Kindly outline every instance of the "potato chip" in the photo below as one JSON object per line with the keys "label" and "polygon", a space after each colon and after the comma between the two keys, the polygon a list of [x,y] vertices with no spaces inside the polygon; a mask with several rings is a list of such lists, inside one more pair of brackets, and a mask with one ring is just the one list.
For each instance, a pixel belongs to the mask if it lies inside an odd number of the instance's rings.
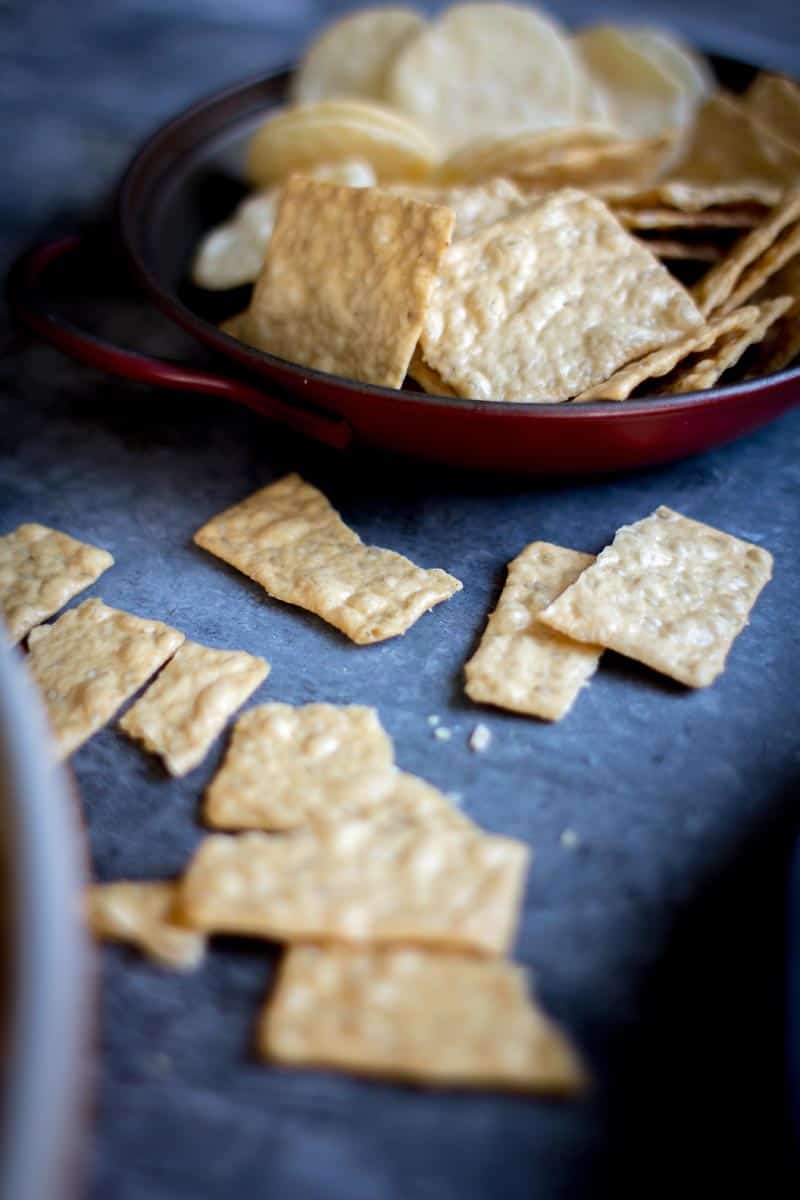
{"label": "potato chip", "polygon": [[421,180],[430,174],[440,158],[439,149],[427,133],[410,119],[385,106],[361,100],[326,100],[313,104],[284,109],[269,117],[253,136],[247,150],[246,176],[255,187],[264,188],[286,179],[293,173],[307,173],[318,164],[331,164],[355,158],[367,160],[379,180]]}
{"label": "potato chip", "polygon": [[682,82],[635,42],[634,35],[610,25],[600,25],[580,32],[574,39],[574,43],[594,83],[603,90],[613,127],[627,136],[648,136],[683,127],[691,117],[693,99]]}
{"label": "potato chip", "polygon": [[61,609],[68,601],[91,585],[115,561],[110,553],[37,523],[26,523],[0,538],[0,610],[11,644],[17,644],[38,624]]}
{"label": "potato chip", "polygon": [[774,134],[780,137],[795,148],[800,150],[800,86],[794,81],[782,76],[766,73],[760,73],[750,86],[744,97],[744,104],[748,111]]}
{"label": "potato chip", "polygon": [[719,91],[707,99],[700,107],[685,150],[672,169],[672,175],[675,181],[687,184],[704,185],[767,186],[784,188],[800,180],[800,152],[775,135],[753,116],[742,101],[726,92]]}
{"label": "potato chip", "polygon": [[477,651],[465,665],[466,691],[471,699],[554,721],[564,717],[597,668],[602,649],[576,642],[541,625],[536,617],[594,561],[593,556],[537,541],[526,547],[509,565],[507,580],[496,609],[491,615]]}
{"label": "potato chip", "polygon": [[[735,244],[727,256],[694,286],[693,295],[702,313],[706,316],[725,306],[737,290],[748,267],[758,263],[784,230],[791,230],[800,220],[800,188],[790,192],[781,204],[771,211],[762,222]],[[755,285],[765,282],[768,273]],[[778,262],[774,269],[784,264]]]}
{"label": "potato chip", "polygon": [[173,913],[177,885],[167,881],[118,881],[113,883],[94,885],[87,890],[85,906],[89,927],[96,937],[134,945],[160,965],[183,970],[197,967],[205,955],[206,940],[203,934],[176,923]]}
{"label": "potato chip", "polygon": [[618,530],[613,542],[580,577],[540,615],[540,620],[567,636],[607,647],[643,663],[691,687],[706,687],[721,673],[733,641],[746,624],[750,610],[772,573],[772,557],[766,550],[681,515],[663,506],[647,518]]}
{"label": "potato chip", "polygon": [[453,148],[477,136],[572,124],[576,118],[580,75],[572,48],[558,25],[543,14],[514,4],[474,4],[452,6],[436,21],[401,50],[389,71],[386,94],[390,102],[434,131],[444,146]]}
{"label": "potato chip", "polygon": [[421,615],[462,588],[460,582],[440,569],[424,570],[394,552],[364,545],[356,533],[345,525],[323,494],[292,473],[206,523],[193,537],[196,543],[261,584],[270,595],[314,612],[361,645],[403,634]]}
{"label": "potato chip", "polygon": [[386,190],[394,194],[424,203],[436,205],[450,209],[455,215],[453,240],[469,235],[479,229],[503,219],[528,206],[530,201],[512,181],[499,177],[477,185],[447,186],[403,184],[387,185]]}
{"label": "potato chip", "polygon": [[179,914],[193,927],[210,932],[228,932],[288,941],[411,942],[472,950],[491,955],[505,953],[513,939],[530,852],[523,843],[470,830],[426,830],[399,828],[390,831],[369,821],[352,821],[331,829],[278,834],[211,835],[202,842],[182,879]]}
{"label": "potato chip", "polygon": [[780,297],[755,306],[758,318],[740,331],[734,330],[716,342],[707,356],[693,355],[665,383],[659,394],[685,394],[713,387],[725,372],[737,363],[748,348],[762,340],[770,327],[791,308],[793,302],[791,297]]}
{"label": "potato chip", "polygon": [[197,766],[203,759],[230,716],[243,704],[269,673],[269,664],[263,659],[240,651],[220,650],[185,641],[157,679],[119,722],[120,728],[131,737],[142,742],[146,749],[161,756],[169,773],[179,777]]}
{"label": "potato chip", "polygon": [[696,53],[687,45],[672,34],[658,28],[626,29],[626,36],[632,40],[636,48],[667,74],[679,81],[690,104],[696,106],[714,89],[714,77],[704,57]]}
{"label": "potato chip", "polygon": [[225,829],[289,830],[306,824],[314,813],[329,811],[339,820],[369,812],[394,785],[393,747],[373,708],[358,706],[338,706],[318,703],[297,707],[275,702],[251,709],[237,721],[225,760],[207,790],[204,815],[209,825]]}
{"label": "potato chip", "polygon": [[29,636],[27,665],[44,701],[59,761],[68,756],[111,719],[116,710],[172,656],[184,640],[182,633],[158,621],[145,619],[110,607],[98,599],[90,599],[63,614],[53,625],[38,626]]}
{"label": "potato chip", "polygon": [[376,189],[353,189],[295,176],[284,188],[275,228],[244,326],[248,340],[259,349],[304,366],[377,385],[400,388],[419,335],[440,259],[450,241],[454,220],[451,210],[405,199]]}
{"label": "potato chip", "polygon": [[529,997],[527,978],[520,968],[509,963],[410,948],[356,950],[337,947],[291,947],[282,962],[278,983],[266,1006],[259,1028],[259,1049],[266,1058],[292,1064],[313,1065],[431,1085],[454,1087],[497,1087],[570,1095],[582,1090],[587,1078],[578,1056],[563,1033]]}
{"label": "potato chip", "polygon": [[382,98],[388,68],[396,55],[411,38],[425,28],[424,19],[417,13],[407,8],[385,8],[352,13],[327,26],[307,50],[293,80],[291,94],[292,101],[306,103],[329,98],[348,97]]}
{"label": "potato chip", "polygon": [[[262,268],[265,254],[273,229],[281,192],[280,186],[276,185],[245,198],[229,220],[208,232],[198,247],[191,268],[192,281],[198,286],[213,290],[223,290],[254,282]],[[376,177],[370,165],[363,160],[347,159],[339,163],[311,167],[307,172],[310,177],[343,184],[352,187],[370,187],[375,185]]]}
{"label": "potato chip", "polygon": [[702,319],[687,292],[645,247],[623,230],[600,200],[577,191],[566,190],[547,197],[515,217],[454,243],[444,256],[426,315],[419,347],[424,360],[460,396],[486,400],[560,402],[605,379],[623,365],[702,326]]}
{"label": "potato chip", "polygon": [[752,328],[760,318],[758,306],[751,306],[727,315],[712,318],[706,327],[664,347],[623,368],[608,379],[575,397],[574,403],[599,400],[616,401],[625,401],[639,385],[648,380],[666,375],[680,363],[696,353],[712,347],[716,350],[720,342],[732,333],[738,335]]}

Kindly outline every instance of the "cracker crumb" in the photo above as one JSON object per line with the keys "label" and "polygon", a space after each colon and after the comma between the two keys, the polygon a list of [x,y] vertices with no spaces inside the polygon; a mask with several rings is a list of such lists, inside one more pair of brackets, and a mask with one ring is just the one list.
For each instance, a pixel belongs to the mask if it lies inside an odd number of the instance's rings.
{"label": "cracker crumb", "polygon": [[440,722],[439,716],[435,714],[430,714],[427,719],[429,726],[434,727],[438,726]]}
{"label": "cracker crumb", "polygon": [[469,745],[471,750],[478,753],[483,752],[489,747],[492,737],[491,732],[487,726],[482,723],[478,723],[474,728],[469,738]]}
{"label": "cracker crumb", "polygon": [[570,828],[565,828],[560,835],[560,843],[563,848],[569,850],[577,850],[581,844],[581,840],[576,831]]}
{"label": "cracker crumb", "polygon": [[434,728],[434,737],[441,741],[449,741],[452,736],[452,732],[449,728],[442,726],[438,726]]}

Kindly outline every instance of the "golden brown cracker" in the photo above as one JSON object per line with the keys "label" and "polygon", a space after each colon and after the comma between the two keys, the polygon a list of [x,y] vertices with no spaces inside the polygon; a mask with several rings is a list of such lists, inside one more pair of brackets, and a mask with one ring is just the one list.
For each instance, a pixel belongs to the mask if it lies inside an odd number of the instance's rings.
{"label": "golden brown cracker", "polygon": [[11,643],[16,644],[26,636],[32,628],[58,611],[76,595],[90,586],[115,561],[110,553],[37,523],[26,523],[0,538],[0,610]]}
{"label": "golden brown cracker", "polygon": [[177,885],[167,881],[117,881],[112,883],[94,885],[87,890],[85,905],[87,921],[95,937],[134,945],[160,965],[185,970],[198,966],[205,953],[206,940],[204,935],[177,923],[173,914]]}
{"label": "golden brown cracker", "polygon": [[761,72],[756,77],[745,94],[744,103],[750,113],[771,131],[796,148],[800,148],[800,87],[795,81],[783,76]]}
{"label": "golden brown cracker", "polygon": [[167,625],[111,608],[98,599],[91,599],[63,614],[53,625],[36,627],[29,637],[28,668],[44,700],[58,759],[67,757],[112,718],[117,709],[153,675],[175,652],[184,640],[183,634]]}
{"label": "golden brown cracker", "polygon": [[461,583],[440,569],[422,570],[398,553],[364,545],[356,533],[347,527],[321,492],[293,473],[268,486],[206,523],[195,535],[194,542],[257,581],[271,596],[312,611],[362,645],[402,634],[427,611],[460,590]]}
{"label": "golden brown cracker", "polygon": [[120,728],[151,752],[161,756],[169,773],[176,776],[185,774],[201,762],[228,720],[268,675],[270,667],[264,659],[240,651],[220,650],[185,641],[157,679],[119,722]]}
{"label": "golden brown cracker", "polygon": [[746,624],[751,609],[772,572],[772,556],[765,550],[663,507],[658,508],[652,515],[620,530],[597,559],[540,617],[546,624],[570,637],[607,647],[635,659],[691,687],[706,687],[721,673],[733,641]]}
{"label": "golden brown cracker", "polygon": [[697,185],[746,185],[785,188],[800,182],[800,151],[772,133],[769,128],[751,114],[744,101],[724,91],[719,91],[707,99],[698,112],[687,146],[681,158],[672,169],[671,176],[676,182]]}
{"label": "golden brown cracker", "polygon": [[597,668],[602,649],[576,642],[541,625],[536,617],[594,561],[592,555],[537,541],[526,547],[509,565],[506,583],[495,610],[491,615],[477,651],[465,665],[466,691],[471,699],[554,721],[564,717]]}
{"label": "golden brown cracker", "polygon": [[516,925],[529,854],[525,844],[458,828],[433,831],[399,826],[391,830],[365,819],[327,829],[273,835],[261,833],[209,836],[199,847],[182,880],[180,916],[199,930],[245,934],[288,941],[409,942],[501,954],[509,948]]}
{"label": "golden brown cracker", "polygon": [[[751,307],[756,309],[756,317],[740,330],[733,329],[714,344],[708,354],[692,354],[666,382],[659,394],[685,394],[713,387],[725,372],[737,363],[748,348],[762,341],[770,327],[792,307],[792,297],[779,297]],[[749,310],[741,309],[735,311],[732,316]]]}
{"label": "golden brown cracker", "polygon": [[313,1065],[437,1086],[508,1088],[571,1095],[583,1089],[587,1077],[578,1055],[565,1035],[531,998],[524,970],[508,962],[410,948],[357,950],[337,947],[303,946],[290,948],[282,961],[278,982],[265,1007],[258,1033],[259,1050],[266,1058],[292,1064]]}
{"label": "golden brown cracker", "polygon": [[459,396],[487,400],[560,402],[606,378],[624,364],[701,326],[703,320],[685,289],[654,256],[618,224],[601,200],[570,189],[553,194],[516,216],[454,243],[445,254],[426,315],[419,349],[425,361]]}

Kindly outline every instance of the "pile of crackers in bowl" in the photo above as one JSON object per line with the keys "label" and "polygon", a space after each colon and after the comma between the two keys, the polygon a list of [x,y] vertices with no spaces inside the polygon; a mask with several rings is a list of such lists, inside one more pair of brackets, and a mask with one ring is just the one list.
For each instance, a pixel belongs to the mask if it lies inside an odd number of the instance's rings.
{"label": "pile of crackers in bowl", "polygon": [[245,175],[254,189],[222,225],[209,231],[195,253],[191,278],[201,288],[224,290],[253,284],[249,305],[222,324],[227,334],[267,354],[342,378],[395,389],[412,385],[433,395],[494,402],[555,404],[686,394],[783,369],[800,353],[800,86],[785,77],[761,73],[741,96],[719,89],[704,57],[664,31],[598,25],[571,35],[546,14],[528,6],[480,4],[455,5],[430,22],[407,9],[365,10],[334,23],[312,44],[294,76],[289,105],[266,118],[247,146]]}
{"label": "pile of crackers in bowl", "polygon": [[[527,844],[480,829],[449,795],[397,765],[392,740],[368,705],[269,701],[236,716],[222,763],[205,791],[199,818],[207,831],[178,879],[124,880],[94,884],[86,899],[87,918],[96,936],[134,945],[164,967],[198,967],[213,935],[235,934],[285,946],[277,984],[268,994],[258,1028],[258,1051],[270,1061],[321,1066],[439,1086],[498,1087],[571,1095],[582,1091],[588,1074],[570,1039],[537,1005],[522,968],[511,960],[530,860]],[[505,587],[464,670],[466,694],[475,702],[550,721],[562,720],[594,676],[605,649],[617,651],[693,689],[712,684],[773,570],[769,551],[664,508],[622,528],[597,556],[537,540],[510,562]],[[201,645],[166,623],[113,608],[95,595],[45,623],[115,565],[110,552],[31,522],[0,537],[0,610],[13,643],[27,639],[27,665],[47,711],[55,756],[63,761],[110,721],[178,778],[198,767],[228,724],[272,674],[267,660],[241,650]],[[365,545],[316,487],[291,473],[207,520],[194,534],[195,545],[261,585],[269,596],[322,619],[359,647],[399,637],[461,590],[461,581],[440,568],[422,568],[394,550]],[[469,748],[485,752],[490,730],[476,725]]]}

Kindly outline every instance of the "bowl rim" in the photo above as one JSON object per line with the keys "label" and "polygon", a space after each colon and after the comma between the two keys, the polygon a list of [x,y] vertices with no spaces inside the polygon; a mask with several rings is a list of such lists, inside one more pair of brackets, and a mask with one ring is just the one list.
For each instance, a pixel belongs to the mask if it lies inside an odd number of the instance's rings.
{"label": "bowl rim", "polygon": [[[295,68],[292,64],[252,75],[200,97],[161,124],[135,151],[121,178],[115,197],[116,220],[129,269],[145,292],[161,311],[211,348],[230,359],[234,359],[259,374],[278,373],[300,385],[312,381],[337,392],[431,409],[448,409],[485,416],[510,416],[554,422],[580,421],[585,424],[680,413],[704,407],[718,407],[800,379],[800,364],[760,377],[675,396],[584,403],[527,401],[500,401],[440,396],[408,389],[391,389],[310,368],[243,344],[191,309],[175,291],[164,286],[149,266],[137,244],[136,229],[140,210],[136,194],[142,176],[175,136],[220,110],[243,105],[247,98],[267,88],[286,88]],[[756,68],[721,54],[708,54],[709,60]],[[235,112],[214,131],[234,127],[242,118],[242,112]],[[177,161],[174,154],[158,176],[159,189]],[[250,105],[248,117],[264,105]],[[277,106],[267,104],[265,112]]]}

